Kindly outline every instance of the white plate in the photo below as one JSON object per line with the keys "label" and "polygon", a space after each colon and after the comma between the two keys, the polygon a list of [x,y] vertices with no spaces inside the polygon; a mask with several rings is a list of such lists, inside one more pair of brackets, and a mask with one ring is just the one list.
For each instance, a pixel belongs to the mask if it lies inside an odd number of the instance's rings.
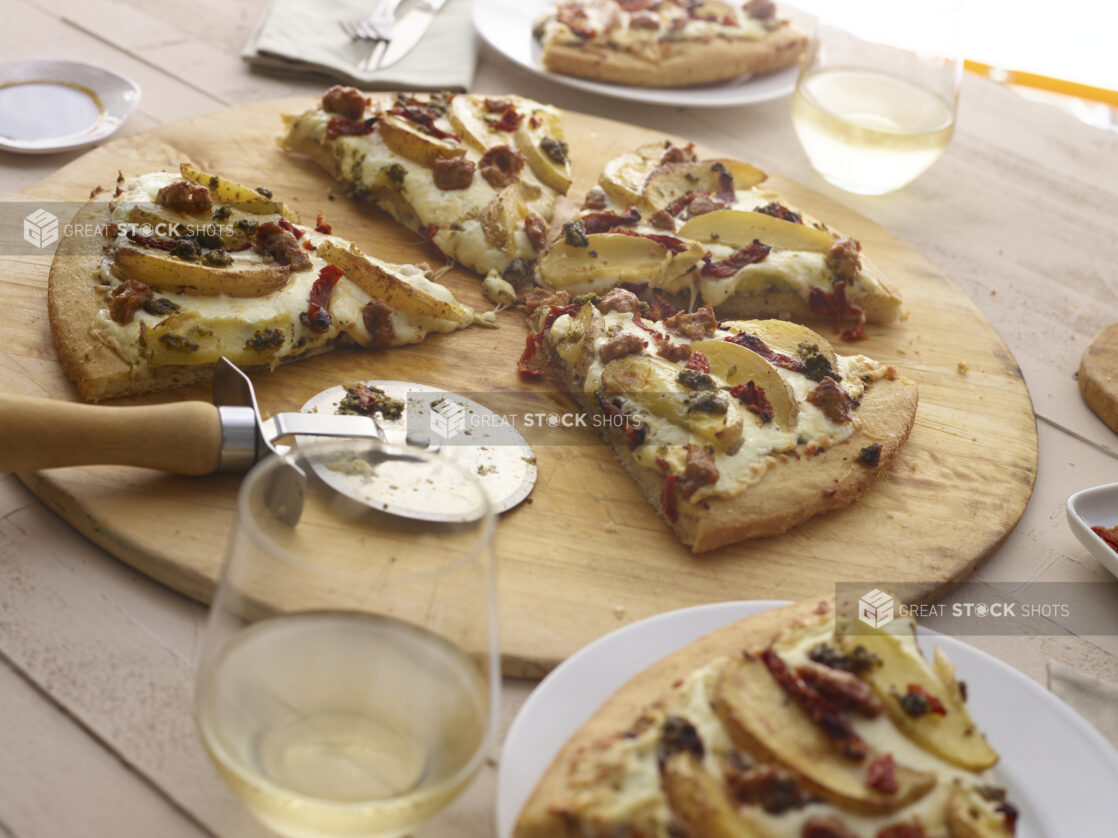
{"label": "white plate", "polygon": [[476,30],[493,48],[523,68],[568,86],[611,97],[655,104],[694,107],[719,107],[757,103],[789,95],[794,89],[799,66],[756,76],[744,76],[715,84],[688,88],[642,88],[596,82],[547,71],[540,61],[540,45],[532,35],[533,25],[555,5],[554,0],[477,0],[473,6],[473,19]]}
{"label": "white plate", "polygon": [[1072,495],[1067,502],[1067,517],[1069,526],[1080,543],[1111,573],[1118,577],[1118,554],[1101,538],[1091,530],[1092,526],[1112,527],[1118,524],[1118,482],[1077,492]]}
{"label": "white plate", "polygon": [[[141,98],[141,88],[132,80],[111,70],[78,62],[50,60],[31,60],[0,65],[0,95],[14,96],[21,83],[39,82],[65,88],[63,104],[55,112],[48,103],[37,118],[50,132],[34,140],[5,133],[5,126],[0,124],[0,149],[26,154],[43,154],[84,148],[113,134],[135,110]],[[43,102],[42,96],[35,94],[35,105]],[[26,109],[30,115],[32,105]],[[91,99],[89,92],[97,98]]]}
{"label": "white plate", "polygon": [[[921,645],[927,655],[939,644],[952,660],[961,679],[968,683],[969,705],[992,745],[1000,752],[999,781],[1008,787],[1010,799],[1021,810],[1017,838],[1068,836],[1079,838],[1113,835],[1118,819],[1118,755],[1093,727],[1035,682],[998,660],[948,636],[921,631]],[[500,764],[497,809],[499,838],[510,837],[518,813],[562,745],[614,691],[651,663],[724,624],[785,604],[769,600],[711,604],[674,611],[632,624],[595,641],[559,665],[529,696],[508,732]]]}

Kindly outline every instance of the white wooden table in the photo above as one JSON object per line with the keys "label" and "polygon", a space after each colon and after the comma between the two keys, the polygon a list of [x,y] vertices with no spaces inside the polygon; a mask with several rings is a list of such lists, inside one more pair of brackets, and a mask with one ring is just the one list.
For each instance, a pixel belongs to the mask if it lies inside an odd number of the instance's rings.
{"label": "white wooden table", "polygon": [[[813,173],[793,137],[785,102],[728,110],[653,109],[582,94],[524,73],[484,50],[474,88],[484,92],[514,91],[568,108],[685,135],[757,163],[841,199],[914,245],[966,290],[1007,341],[1023,370],[1039,419],[1040,465],[1036,491],[1017,529],[976,575],[1026,586],[1047,581],[1106,581],[1110,578],[1074,540],[1064,523],[1064,500],[1079,489],[1118,479],[1118,437],[1083,406],[1073,378],[1081,352],[1093,333],[1117,318],[1118,135],[1091,129],[1044,105],[1033,104],[976,77],[965,82],[956,138],[944,158],[918,182],[894,196],[863,198],[839,193]],[[191,722],[192,661],[204,608],[142,577],[75,534],[10,475],[0,476],[0,836],[20,838],[151,836],[263,836],[210,768]],[[125,0],[5,0],[0,46],[2,60],[49,57],[80,59],[112,67],[139,81],[145,95],[125,134],[225,106],[322,90],[321,82],[293,83],[251,74],[237,57],[264,0],[196,0],[188,5]],[[1098,637],[982,637],[972,642],[1043,683],[1048,659],[1118,682],[1118,635]],[[494,835],[495,757],[467,794],[419,835],[479,838]],[[0,153],[0,192],[26,188],[67,162],[72,156],[23,157]],[[506,681],[501,716],[506,727],[533,685]],[[911,354],[919,364],[921,337],[914,337]]]}

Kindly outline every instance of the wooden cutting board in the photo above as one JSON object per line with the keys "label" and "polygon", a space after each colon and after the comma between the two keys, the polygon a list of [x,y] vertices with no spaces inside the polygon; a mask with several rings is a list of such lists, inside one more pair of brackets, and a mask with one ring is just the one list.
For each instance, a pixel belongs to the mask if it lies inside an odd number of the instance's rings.
{"label": "wooden cutting board", "polygon": [[1092,340],[1082,356],[1078,376],[1079,389],[1084,399],[1094,412],[1111,428],[1118,432],[1118,322],[1101,330]]}
{"label": "wooden cutting board", "polygon": [[[835,581],[915,582],[924,596],[935,596],[963,578],[1007,536],[1026,506],[1035,479],[1037,442],[1034,414],[1019,369],[1004,343],[963,292],[901,240],[841,205],[774,174],[769,182],[801,207],[858,240],[904,296],[910,317],[890,327],[872,327],[869,341],[839,351],[860,352],[900,367],[921,389],[916,427],[890,473],[849,509],[817,518],[782,536],[747,542],[695,557],[675,540],[591,430],[570,430],[560,445],[536,444],[540,478],[530,501],[502,516],[497,538],[503,653],[508,674],[538,675],[592,639],[629,622],[675,608],[728,599],[791,599],[833,593]],[[281,113],[302,111],[310,102],[299,98],[220,111],[114,141],[81,157],[29,191],[37,198],[81,201],[95,185],[111,186],[119,169],[128,175],[177,166],[183,160],[251,185],[265,185],[308,220],[321,208],[337,232],[388,261],[436,261],[435,255],[416,237],[377,211],[340,196],[328,201],[332,183],[312,164],[287,157],[276,148]],[[22,475],[28,486],[80,532],[140,571],[194,598],[206,600],[212,593],[233,515],[238,477],[184,478],[124,467],[82,467]],[[415,381],[498,402],[529,391],[562,411],[571,407],[552,385],[522,382],[514,370],[526,336],[519,314],[505,312],[496,331],[476,328],[388,352],[340,351],[253,376],[264,412],[296,409],[315,393],[346,380],[378,378]],[[0,283],[7,338],[0,347],[0,390],[70,400],[79,398],[57,364],[46,316],[47,258],[5,258]],[[579,200],[609,158],[663,135],[622,124],[570,113],[565,116],[576,178],[570,194]],[[465,303],[485,308],[476,276],[454,269],[442,278]],[[210,398],[202,387],[134,401]]]}

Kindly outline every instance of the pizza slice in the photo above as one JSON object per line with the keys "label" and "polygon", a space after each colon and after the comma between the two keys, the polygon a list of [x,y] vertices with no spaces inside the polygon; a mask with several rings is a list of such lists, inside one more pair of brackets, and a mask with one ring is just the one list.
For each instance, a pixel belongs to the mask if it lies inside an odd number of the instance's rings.
{"label": "pizza slice", "polygon": [[666,293],[680,306],[711,304],[720,318],[783,317],[832,320],[836,324],[849,323],[844,338],[861,339],[865,322],[888,323],[900,317],[901,299],[861,250],[860,242],[829,229],[824,223],[788,205],[779,195],[762,187],[767,175],[752,165],[728,158],[699,159],[691,145],[679,146],[668,143],[645,146],[609,161],[576,220],[567,223],[539,260],[538,284],[573,294],[602,293],[622,281]]}
{"label": "pizza slice", "polygon": [[912,621],[896,620],[889,634],[837,626],[830,602],[798,604],[752,616],[706,635],[649,667],[618,690],[568,741],[546,772],[520,814],[512,838],[639,836],[646,838],[1008,838],[1014,834],[1018,813],[992,770],[999,757],[978,730],[951,664],[939,649],[930,664],[920,653]]}
{"label": "pizza slice", "polygon": [[709,304],[692,313],[676,312],[659,296],[649,307],[628,290],[615,288],[604,296],[572,302],[565,291],[550,295],[538,288],[526,301],[532,325],[520,372],[537,376],[552,367],[660,516],[695,553],[749,538],[781,533],[819,513],[849,505],[878,475],[884,473],[912,427],[917,405],[916,387],[891,368],[862,355],[838,356],[826,339],[806,327],[780,320],[718,321]]}
{"label": "pizza slice", "polygon": [[370,201],[427,240],[443,254],[484,275],[494,270],[519,287],[529,279],[534,261],[545,244],[557,197],[566,193],[571,181],[568,153],[558,110],[518,96],[487,97],[465,94],[403,95],[369,97],[353,88],[335,87],[328,90],[320,105],[298,116],[284,117],[289,129],[283,144],[287,150],[309,156],[356,196]]}
{"label": "pizza slice", "polygon": [[316,226],[304,226],[262,186],[252,189],[183,164],[179,173],[155,172],[126,180],[121,176],[111,202],[93,201],[80,211],[74,223],[94,225],[106,236],[92,249],[80,237],[63,240],[51,268],[48,297],[51,327],[63,367],[85,398],[96,400],[172,388],[208,378],[221,356],[248,367],[268,367],[344,345],[387,347],[420,342],[428,332],[450,332],[474,323],[474,313],[418,266],[386,264],[332,233],[319,214]]}
{"label": "pizza slice", "polygon": [[681,87],[705,84],[794,66],[807,48],[808,37],[779,16],[772,0],[751,0],[743,5],[713,0],[560,0],[554,13],[534,30],[542,45],[541,62],[548,70],[604,82],[643,87]]}

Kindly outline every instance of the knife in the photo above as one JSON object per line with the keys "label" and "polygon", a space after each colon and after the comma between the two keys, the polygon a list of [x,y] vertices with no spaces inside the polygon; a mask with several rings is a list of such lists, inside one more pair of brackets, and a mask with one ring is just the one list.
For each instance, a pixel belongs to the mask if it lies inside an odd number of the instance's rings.
{"label": "knife", "polygon": [[378,70],[388,67],[397,62],[413,49],[427,31],[436,15],[448,0],[424,0],[418,6],[405,14],[394,26],[391,39],[376,68]]}

